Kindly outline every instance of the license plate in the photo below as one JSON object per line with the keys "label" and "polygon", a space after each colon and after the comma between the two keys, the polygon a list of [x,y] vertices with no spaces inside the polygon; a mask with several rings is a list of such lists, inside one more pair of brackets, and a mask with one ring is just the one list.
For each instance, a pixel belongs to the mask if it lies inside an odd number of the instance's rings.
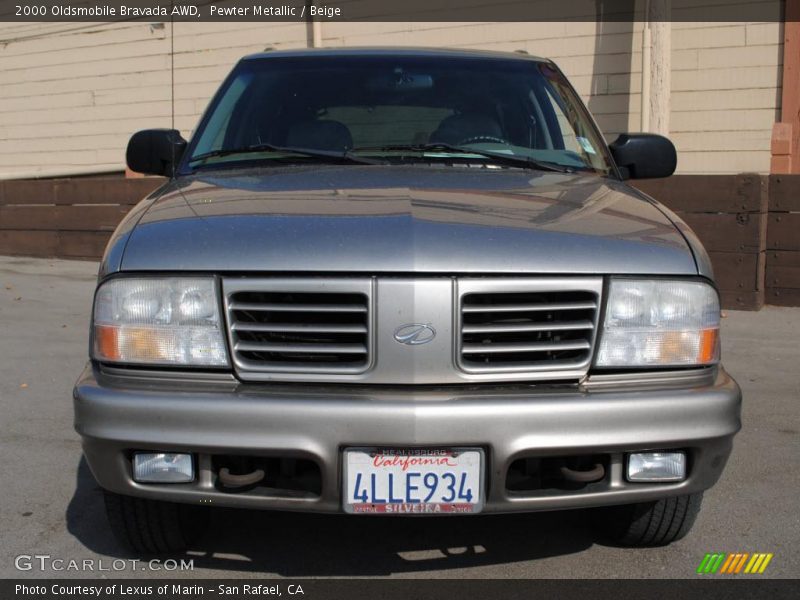
{"label": "license plate", "polygon": [[363,514],[370,513],[399,515],[414,514],[476,513],[482,509],[483,461],[483,450],[472,448],[442,450],[430,449],[393,449],[351,448],[344,451],[344,508],[346,512]]}

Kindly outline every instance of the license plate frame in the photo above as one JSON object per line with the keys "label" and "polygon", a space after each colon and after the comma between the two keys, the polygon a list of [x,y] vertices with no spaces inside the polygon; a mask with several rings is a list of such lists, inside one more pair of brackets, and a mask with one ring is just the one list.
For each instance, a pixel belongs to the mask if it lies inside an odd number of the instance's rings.
{"label": "license plate frame", "polygon": [[[342,508],[347,514],[393,516],[454,515],[472,515],[482,513],[485,502],[486,455],[483,448],[470,446],[458,447],[408,447],[355,446],[342,448],[342,477],[341,481],[342,499]],[[373,503],[354,503],[352,496],[354,492],[350,484],[350,472],[352,468],[349,458],[351,454],[368,454],[372,457],[380,453],[389,458],[395,456],[408,457],[438,458],[459,456],[465,453],[477,453],[477,484],[474,491],[477,498],[475,502],[423,502],[417,503],[395,502]],[[385,511],[388,506],[398,507],[397,510]],[[469,465],[459,472],[466,473]],[[408,509],[411,505],[421,508]]]}

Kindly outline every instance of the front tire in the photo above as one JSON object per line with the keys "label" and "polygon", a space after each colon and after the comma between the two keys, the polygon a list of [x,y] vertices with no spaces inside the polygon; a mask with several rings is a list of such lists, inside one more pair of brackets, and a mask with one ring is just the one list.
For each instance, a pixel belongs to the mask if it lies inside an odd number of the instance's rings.
{"label": "front tire", "polygon": [[139,554],[154,555],[176,553],[186,550],[188,546],[198,540],[206,529],[208,518],[207,511],[200,507],[155,500],[131,497],[105,491],[104,496],[106,512],[112,531],[120,543]]}
{"label": "front tire", "polygon": [[604,536],[613,542],[624,546],[639,547],[663,546],[683,538],[690,531],[700,511],[703,493],[666,498],[653,502],[617,506],[602,510],[599,516],[599,525]]}

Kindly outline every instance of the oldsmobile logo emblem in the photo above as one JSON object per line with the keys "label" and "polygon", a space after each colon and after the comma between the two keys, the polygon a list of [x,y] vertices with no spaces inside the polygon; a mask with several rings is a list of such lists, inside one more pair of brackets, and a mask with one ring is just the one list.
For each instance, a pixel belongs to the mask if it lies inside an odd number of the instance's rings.
{"label": "oldsmobile logo emblem", "polygon": [[414,346],[425,344],[433,340],[436,335],[435,329],[429,324],[416,323],[400,325],[394,332],[394,339],[401,344]]}

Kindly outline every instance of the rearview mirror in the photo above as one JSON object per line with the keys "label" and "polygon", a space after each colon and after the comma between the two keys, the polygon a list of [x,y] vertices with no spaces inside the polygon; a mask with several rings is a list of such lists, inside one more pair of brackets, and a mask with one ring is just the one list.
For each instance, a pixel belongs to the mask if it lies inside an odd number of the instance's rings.
{"label": "rearview mirror", "polygon": [[430,90],[434,85],[434,81],[432,76],[428,74],[416,73],[411,73],[398,68],[390,75],[375,77],[367,81],[366,85],[369,90],[381,92],[408,91]]}
{"label": "rearview mirror", "polygon": [[639,179],[668,177],[674,173],[677,163],[677,154],[673,143],[666,137],[654,134],[639,133],[635,134],[622,134],[608,146],[624,179]]}
{"label": "rearview mirror", "polygon": [[179,131],[172,129],[151,129],[137,132],[131,138],[128,144],[126,154],[126,161],[129,168],[133,171],[140,173],[172,177],[186,147],[187,143],[181,136]]}

